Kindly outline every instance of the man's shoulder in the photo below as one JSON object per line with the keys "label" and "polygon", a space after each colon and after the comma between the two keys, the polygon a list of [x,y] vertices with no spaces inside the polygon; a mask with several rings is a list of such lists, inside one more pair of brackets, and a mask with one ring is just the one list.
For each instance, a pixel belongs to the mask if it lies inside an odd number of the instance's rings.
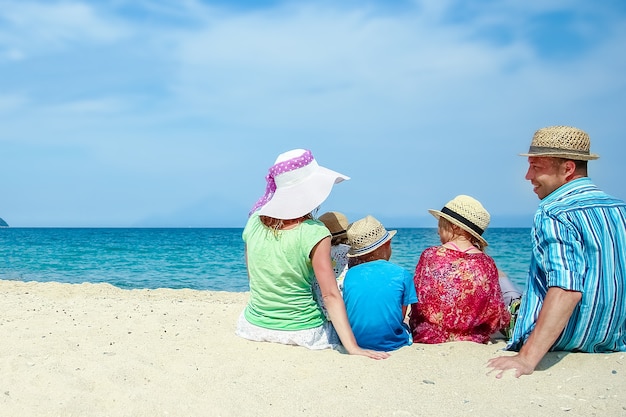
{"label": "man's shoulder", "polygon": [[619,207],[626,208],[626,203],[622,200],[616,198],[608,194],[596,186],[587,176],[570,182],[564,185],[543,200],[539,206],[539,211],[550,213],[571,211],[605,207]]}

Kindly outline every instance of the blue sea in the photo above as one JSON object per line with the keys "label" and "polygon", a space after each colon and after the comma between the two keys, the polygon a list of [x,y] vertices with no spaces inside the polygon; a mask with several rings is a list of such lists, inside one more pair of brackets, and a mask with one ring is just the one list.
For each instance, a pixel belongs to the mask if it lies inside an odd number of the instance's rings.
{"label": "blue sea", "polygon": [[[203,290],[238,292],[249,290],[245,264],[244,249],[240,228],[12,228],[0,228],[0,279],[5,280],[74,283],[107,283],[126,289],[185,288]],[[486,251],[520,288],[524,289],[530,254],[530,230],[523,228],[493,228],[486,231],[484,236],[490,243]],[[439,244],[436,228],[400,228],[392,243],[392,261],[412,272],[422,251],[427,247]]]}

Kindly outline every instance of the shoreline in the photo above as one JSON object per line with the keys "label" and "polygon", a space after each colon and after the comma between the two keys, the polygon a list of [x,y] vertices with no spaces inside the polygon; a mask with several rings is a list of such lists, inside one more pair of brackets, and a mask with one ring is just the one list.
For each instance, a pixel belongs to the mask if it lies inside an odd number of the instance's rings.
{"label": "shoreline", "polygon": [[234,335],[235,323],[247,300],[248,293],[182,289],[121,289],[110,284],[0,281],[0,298],[3,308],[0,323],[0,416],[24,415],[35,416],[148,416],[163,415],[186,416],[321,416],[437,416],[460,415],[499,416],[553,416],[626,415],[626,352],[599,354],[550,352],[532,375],[515,379],[510,371],[499,380],[487,374],[486,361],[492,357],[506,354],[503,339],[487,345],[464,342],[429,345],[417,344],[392,352],[390,359],[379,361],[345,355],[333,350],[311,351],[301,347],[247,341]]}

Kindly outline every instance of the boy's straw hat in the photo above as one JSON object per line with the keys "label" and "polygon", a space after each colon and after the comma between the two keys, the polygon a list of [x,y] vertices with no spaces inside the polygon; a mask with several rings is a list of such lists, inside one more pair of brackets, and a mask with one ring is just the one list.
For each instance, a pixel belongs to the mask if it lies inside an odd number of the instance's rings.
{"label": "boy's straw hat", "polygon": [[326,200],[335,184],[349,179],[349,177],[319,165],[309,150],[295,149],[279,155],[266,177],[267,183],[265,195],[260,199],[251,210],[250,214],[259,209],[259,214],[278,219],[295,219],[310,213]]}
{"label": "boy's straw hat", "polygon": [[346,256],[349,257],[357,257],[372,252],[383,245],[395,236],[396,230],[387,231],[381,223],[370,214],[364,218],[356,221],[349,226],[347,231],[348,243],[351,247]]}
{"label": "boy's straw hat", "polygon": [[347,217],[343,214],[339,212],[334,211],[330,211],[323,214],[319,217],[319,220],[322,221],[329,230],[333,238],[342,236],[346,234],[349,223]]}
{"label": "boy's straw hat", "polygon": [[528,153],[520,154],[522,156],[537,156],[562,158],[574,160],[594,160],[599,158],[599,155],[590,153],[590,139],[588,134],[582,130],[574,127],[564,126],[551,126],[537,130],[533,137]]}
{"label": "boy's straw hat", "polygon": [[490,215],[478,200],[466,195],[459,195],[449,202],[440,210],[429,209],[428,211],[437,219],[441,217],[460,227],[474,236],[486,246],[489,245],[482,235],[488,226],[490,221]]}

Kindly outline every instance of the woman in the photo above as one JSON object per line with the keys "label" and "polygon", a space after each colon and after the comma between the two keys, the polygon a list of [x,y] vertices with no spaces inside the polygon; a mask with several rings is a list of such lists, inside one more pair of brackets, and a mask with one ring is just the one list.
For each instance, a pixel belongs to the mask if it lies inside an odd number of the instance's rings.
{"label": "woman", "polygon": [[421,255],[415,271],[414,282],[419,303],[412,305],[409,323],[415,343],[439,343],[451,341],[472,341],[486,344],[492,334],[509,326],[510,315],[503,302],[496,265],[492,258],[483,253],[487,243],[482,236],[490,221],[490,215],[478,201],[469,196],[459,195],[445,205],[441,211],[428,210],[438,221],[438,232],[442,245],[426,249]]}
{"label": "woman", "polygon": [[[361,349],[355,339],[347,318],[345,307],[330,261],[331,238],[328,230],[323,223],[313,219],[312,213],[329,195],[334,184],[350,179],[342,174],[320,166],[308,150],[297,149],[279,155],[266,178],[267,182],[266,193],[253,207],[243,233],[246,249],[246,259],[250,284],[250,299],[238,321],[236,333],[246,339],[304,346],[311,349],[335,348],[340,342],[348,353],[379,359],[386,358],[389,354]],[[312,285],[315,276],[318,281],[324,302],[333,323],[328,322],[314,297]]]}

